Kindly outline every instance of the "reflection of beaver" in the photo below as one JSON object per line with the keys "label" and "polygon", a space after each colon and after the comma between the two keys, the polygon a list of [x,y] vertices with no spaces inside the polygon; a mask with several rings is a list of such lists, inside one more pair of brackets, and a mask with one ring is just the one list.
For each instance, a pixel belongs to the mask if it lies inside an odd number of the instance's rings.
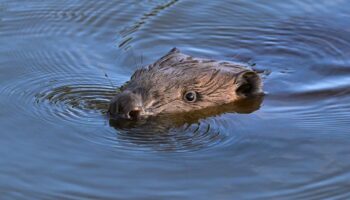
{"label": "reflection of beaver", "polygon": [[125,85],[121,87],[121,92],[114,97],[111,102],[109,108],[109,112],[112,116],[130,119],[135,119],[144,116],[153,115],[157,115],[161,113],[182,113],[227,104],[262,93],[262,85],[261,80],[258,74],[244,66],[229,62],[223,62],[192,57],[181,53],[178,49],[174,48],[167,54],[153,64],[136,71]]}
{"label": "reflection of beaver", "polygon": [[[263,98],[264,97],[260,95],[250,97],[227,104],[189,112],[169,114],[170,113],[156,115],[145,118],[140,118],[139,120],[117,119],[109,119],[109,125],[116,129],[116,140],[126,146],[133,144],[137,145],[137,148],[151,149],[158,151],[191,151],[206,148],[212,145],[217,144],[228,139],[228,135],[225,130],[233,130],[225,123],[225,119],[214,117],[222,114],[223,113],[238,113],[245,114],[253,112],[260,108]],[[229,118],[234,120],[240,117],[233,115]]]}

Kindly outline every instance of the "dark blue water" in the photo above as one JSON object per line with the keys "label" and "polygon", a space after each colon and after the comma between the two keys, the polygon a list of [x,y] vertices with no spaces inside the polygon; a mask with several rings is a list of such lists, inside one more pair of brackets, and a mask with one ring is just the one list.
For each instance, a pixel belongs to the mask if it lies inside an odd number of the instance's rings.
{"label": "dark blue water", "polygon": [[[69,0],[61,1],[36,1],[0,0],[0,199],[231,199],[350,199],[350,2],[345,0],[297,1],[194,1],[190,0],[98,1]],[[261,104],[253,113],[228,112],[206,117],[194,122],[183,123],[164,132],[142,135],[135,129],[113,127],[105,114],[111,97],[115,94],[116,88],[128,80],[134,71],[141,66],[155,61],[175,46],[189,55],[248,63],[257,69],[272,72],[264,77],[264,88],[266,94]]]}

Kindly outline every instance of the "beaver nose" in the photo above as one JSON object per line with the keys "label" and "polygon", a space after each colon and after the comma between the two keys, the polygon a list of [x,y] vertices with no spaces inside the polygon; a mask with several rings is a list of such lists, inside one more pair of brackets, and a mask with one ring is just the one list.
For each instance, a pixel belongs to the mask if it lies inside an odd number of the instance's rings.
{"label": "beaver nose", "polygon": [[140,117],[142,110],[143,109],[138,107],[136,108],[132,109],[134,110],[129,111],[128,116],[129,118],[134,119],[138,119]]}
{"label": "beaver nose", "polygon": [[143,108],[141,99],[140,95],[129,92],[123,92],[115,97],[111,102],[109,108],[109,113],[113,116],[125,118],[130,119],[138,119],[141,115],[143,111]]}

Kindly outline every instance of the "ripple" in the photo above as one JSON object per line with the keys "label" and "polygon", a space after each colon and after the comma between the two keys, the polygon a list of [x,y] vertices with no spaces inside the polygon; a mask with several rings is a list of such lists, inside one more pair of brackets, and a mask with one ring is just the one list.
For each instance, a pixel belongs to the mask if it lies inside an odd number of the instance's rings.
{"label": "ripple", "polygon": [[[183,2],[176,4],[176,12],[163,12],[161,16],[154,20],[147,21],[147,27],[142,23],[142,29],[138,28],[131,29],[131,33],[126,32],[127,37],[120,42],[121,46],[131,46],[144,49],[148,49],[150,44],[156,43],[162,45],[163,49],[170,48],[174,46],[180,47],[184,51],[197,53],[197,55],[206,56],[205,54],[198,52],[208,52],[207,55],[217,58],[234,58],[237,54],[243,57],[248,55],[251,59],[258,59],[265,62],[266,66],[274,63],[278,65],[274,71],[282,71],[282,67],[286,68],[303,69],[306,64],[312,61],[328,60],[332,59],[341,60],[349,60],[348,46],[350,46],[350,42],[348,38],[349,31],[331,21],[336,19],[331,18],[324,20],[319,20],[322,10],[319,11],[317,6],[304,5],[303,3],[293,5],[282,3],[275,3],[284,8],[287,6],[299,7],[293,11],[298,11],[298,15],[291,13],[286,14],[287,10],[277,10],[258,2],[251,2],[247,3],[241,2],[232,2],[230,6],[224,5],[217,3],[210,3],[194,5],[196,3],[190,2]],[[302,9],[313,7],[313,12],[320,12],[316,15],[304,15],[311,11]],[[218,19],[225,19],[229,15],[231,20],[221,21]],[[191,11],[193,6],[196,6],[196,14]],[[220,12],[208,12],[208,10],[220,10]],[[208,46],[212,47],[209,53]],[[258,20],[256,15],[260,15]],[[221,52],[226,52],[224,56]],[[270,8],[274,11],[269,12]],[[195,52],[194,49],[200,49]]]}
{"label": "ripple", "polygon": [[[72,75],[60,76],[49,74],[39,74],[41,75],[23,76],[21,81],[17,81],[16,83],[9,83],[2,87],[0,91],[1,93],[6,94],[10,97],[19,99],[15,112],[27,115],[48,121],[55,124],[61,120],[76,124],[92,125],[103,124],[105,120],[103,117],[105,114],[108,107],[109,100],[115,95],[116,90],[107,80],[100,77],[83,76],[76,81],[76,76]],[[94,82],[97,84],[92,84]]]}
{"label": "ripple", "polygon": [[329,175],[325,176],[304,184],[294,185],[294,187],[289,187],[289,188],[279,192],[278,194],[267,196],[264,198],[271,199],[308,199],[312,200],[323,199],[347,199],[350,197],[350,193],[348,189],[347,184],[348,169],[344,169],[343,171],[336,172]]}
{"label": "ripple", "polygon": [[[209,108],[194,112],[169,115],[161,115],[137,121],[119,120],[110,119],[109,124],[113,129],[106,130],[109,134],[109,141],[100,140],[95,138],[93,141],[104,145],[112,146],[119,149],[125,149],[129,151],[163,151],[177,153],[185,152],[208,151],[213,148],[223,148],[227,145],[231,145],[240,142],[242,135],[233,132],[244,133],[251,122],[255,120],[254,114],[244,115],[255,111],[259,109],[264,97],[256,97],[239,102],[217,107]],[[115,136],[112,135],[116,132]]]}
{"label": "ripple", "polygon": [[[15,103],[11,105],[13,108],[12,112],[43,120],[49,123],[59,124],[84,125],[84,131],[80,131],[80,138],[100,145],[130,152],[163,151],[177,153],[183,152],[206,151],[212,149],[239,142],[240,135],[231,134],[226,129],[244,131],[245,126],[237,125],[237,123],[243,123],[242,119],[234,114],[230,117],[225,118],[225,113],[249,113],[253,112],[259,108],[262,101],[262,97],[253,98],[248,100],[237,103],[190,113],[152,117],[142,120],[136,122],[127,120],[110,120],[108,124],[107,114],[106,116],[110,99],[117,93],[117,89],[110,85],[109,79],[83,74],[62,74],[48,73],[44,74],[39,72],[24,75],[15,82],[9,81],[0,87],[0,93],[8,96],[13,99],[14,98],[19,99]],[[235,115],[237,119],[235,123],[230,122]]]}
{"label": "ripple", "polygon": [[[267,101],[271,101],[271,106],[266,106],[266,112],[270,115],[276,115],[280,118],[284,118],[293,121],[293,126],[302,128],[304,131],[311,132],[315,134],[327,134],[335,132],[339,133],[334,137],[348,137],[348,133],[347,128],[350,123],[349,113],[350,103],[349,76],[345,73],[339,74],[336,66],[334,69],[337,71],[332,76],[328,76],[318,80],[304,81],[307,83],[295,83],[292,89],[279,92],[271,93],[266,97]],[[341,69],[342,73],[348,70]]]}
{"label": "ripple", "polygon": [[60,118],[69,122],[77,124],[78,123],[88,125],[99,125],[104,123],[105,119],[101,117],[105,115],[108,108],[109,101],[115,94],[115,90],[112,88],[99,85],[85,84],[78,84],[74,85],[65,85],[54,88],[52,90],[39,93],[35,97],[35,102],[38,107],[36,115],[41,116],[52,116],[50,120],[52,121],[56,121],[56,117]]}
{"label": "ripple", "polygon": [[179,1],[177,0],[172,0],[165,3],[156,5],[155,7],[151,9],[152,10],[144,14],[143,15],[143,16],[133,24],[126,27],[122,30],[120,32],[121,38],[117,47],[127,49],[131,47],[128,44],[133,40],[133,36],[132,35],[136,32],[153,17],[157,16],[159,12],[168,8],[172,6]]}
{"label": "ripple", "polygon": [[224,131],[224,129],[222,121],[213,119],[205,119],[201,120],[197,123],[191,124],[185,124],[178,127],[174,127],[173,120],[168,119],[164,120],[157,119],[153,119],[146,122],[142,122],[138,125],[133,127],[123,128],[119,127],[115,122],[111,121],[110,125],[116,129],[112,129],[109,135],[111,136],[113,132],[117,131],[116,135],[109,138],[109,141],[100,141],[102,145],[108,145],[120,149],[131,151],[143,152],[147,151],[170,152],[175,153],[188,152],[207,151],[212,148],[223,147],[227,144],[237,143],[235,135],[231,135]]}
{"label": "ripple", "polygon": [[31,37],[74,36],[87,36],[100,39],[105,40],[106,36],[113,37],[113,34],[116,32],[115,27],[128,21],[128,18],[134,14],[137,9],[130,5],[134,4],[129,2],[101,1],[84,1],[86,2],[73,1],[50,2],[35,1],[29,2],[21,2],[21,5],[15,2],[10,2],[5,5],[7,17],[4,17],[4,26],[0,35],[11,37]]}
{"label": "ripple", "polygon": [[[14,148],[20,151],[6,155],[1,168],[11,182],[9,187],[21,195],[37,189],[45,196],[59,193],[73,198],[94,197],[100,199],[113,198],[116,177],[120,179],[118,183],[129,182],[142,189],[137,194],[131,194],[128,188],[121,187],[120,198],[139,199],[157,189],[165,191],[159,197],[168,197],[170,193],[180,198],[185,196],[229,198],[233,196],[253,199],[349,199],[349,162],[345,159],[348,155],[350,95],[350,56],[349,1],[342,0],[314,2],[310,0],[296,2],[288,1],[188,1],[172,0],[88,1],[77,0],[47,1],[38,0],[24,1],[4,0],[0,4],[0,105],[1,127],[4,133],[2,139],[6,151]],[[106,114],[109,101],[117,91],[117,87],[126,81],[140,62],[150,63],[174,46],[179,47],[183,52],[196,56],[250,63],[263,73],[264,77],[265,89],[268,93],[260,110],[261,101],[246,102],[247,106],[232,107],[185,114],[153,117],[139,121],[109,120]],[[59,166],[54,172],[39,170],[41,166]],[[78,178],[88,175],[96,177],[94,184]],[[34,159],[31,165],[19,163],[24,157]],[[76,165],[81,169],[78,175],[69,173]],[[29,171],[35,172],[35,178],[20,174]],[[197,192],[196,187],[204,184],[208,190]],[[158,186],[147,177],[158,177]],[[63,160],[67,167],[59,167]],[[37,176],[44,183],[35,182]],[[190,183],[182,177],[191,177]],[[73,186],[67,191],[66,183]],[[41,189],[45,184],[53,187]],[[112,80],[105,77],[106,72]],[[62,174],[67,175],[60,180]]]}

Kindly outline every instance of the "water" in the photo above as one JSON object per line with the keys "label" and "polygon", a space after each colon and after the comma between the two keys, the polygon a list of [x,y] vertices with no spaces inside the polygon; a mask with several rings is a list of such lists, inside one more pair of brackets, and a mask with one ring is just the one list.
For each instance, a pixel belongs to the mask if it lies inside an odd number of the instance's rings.
{"label": "water", "polygon": [[[350,199],[350,149],[350,23],[349,1],[342,0],[326,1],[194,1],[190,0],[98,1],[68,0],[64,1],[25,1],[1,0],[0,5],[0,193],[0,199]],[[125,126],[112,123],[105,115],[109,99],[115,94],[116,88],[128,80],[134,70],[145,64],[153,62],[175,46],[185,53],[202,57],[243,62],[252,65],[257,69],[272,72],[264,77],[266,96],[250,109],[223,113],[212,112],[205,116],[186,118],[176,122],[141,122],[140,126]],[[159,124],[171,126],[165,129]]]}

